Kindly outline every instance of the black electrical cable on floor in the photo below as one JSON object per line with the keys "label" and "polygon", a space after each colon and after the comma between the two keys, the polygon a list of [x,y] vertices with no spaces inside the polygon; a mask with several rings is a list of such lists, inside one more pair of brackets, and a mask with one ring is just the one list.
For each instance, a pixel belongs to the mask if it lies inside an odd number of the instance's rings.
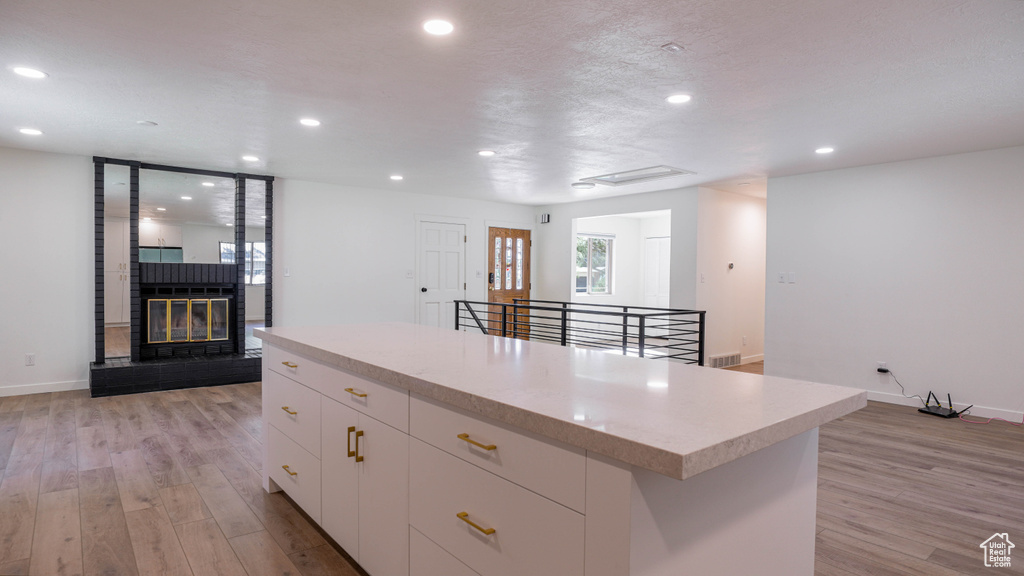
{"label": "black electrical cable on floor", "polygon": [[906,395],[905,390],[903,386],[898,380],[895,375],[891,370],[886,370],[886,373],[889,374],[896,383],[901,389],[901,393],[904,397],[909,399],[914,398],[919,399],[924,407],[928,406],[926,401],[919,395],[914,395],[910,396]]}

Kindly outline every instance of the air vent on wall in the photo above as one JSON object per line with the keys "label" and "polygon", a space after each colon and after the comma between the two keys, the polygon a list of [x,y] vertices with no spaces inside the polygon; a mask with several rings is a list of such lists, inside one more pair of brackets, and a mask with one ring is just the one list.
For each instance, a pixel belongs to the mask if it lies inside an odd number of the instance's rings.
{"label": "air vent on wall", "polygon": [[713,368],[722,368],[739,365],[741,362],[741,354],[738,353],[724,355],[712,356],[708,358],[708,365]]}
{"label": "air vent on wall", "polygon": [[612,173],[593,177],[581,178],[580,182],[590,182],[604,185],[617,186],[642,182],[669,177],[697,174],[694,172],[663,165]]}

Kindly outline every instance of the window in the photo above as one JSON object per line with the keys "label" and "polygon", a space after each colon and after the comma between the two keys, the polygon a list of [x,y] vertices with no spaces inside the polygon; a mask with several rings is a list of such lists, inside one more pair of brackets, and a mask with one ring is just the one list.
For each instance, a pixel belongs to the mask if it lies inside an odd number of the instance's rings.
{"label": "window", "polygon": [[[251,285],[262,285],[266,283],[266,261],[265,242],[247,242],[245,245],[246,252],[245,257],[245,283]],[[223,264],[235,264],[235,243],[220,242],[220,262]]]}
{"label": "window", "polygon": [[576,249],[576,292],[592,294],[611,294],[611,271],[613,238],[601,236],[578,235]]}

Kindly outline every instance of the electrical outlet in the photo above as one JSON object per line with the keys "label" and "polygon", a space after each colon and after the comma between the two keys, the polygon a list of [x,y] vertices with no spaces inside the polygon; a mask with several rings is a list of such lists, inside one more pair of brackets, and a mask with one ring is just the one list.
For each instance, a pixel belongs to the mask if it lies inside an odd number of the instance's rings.
{"label": "electrical outlet", "polygon": [[779,272],[777,275],[777,281],[780,283],[785,283],[786,281],[786,273],[784,272]]}
{"label": "electrical outlet", "polygon": [[746,336],[742,336],[742,344],[743,346],[747,346],[747,338]]}
{"label": "electrical outlet", "polygon": [[34,353],[30,353],[25,355],[25,365],[28,366],[35,366],[36,357]]}

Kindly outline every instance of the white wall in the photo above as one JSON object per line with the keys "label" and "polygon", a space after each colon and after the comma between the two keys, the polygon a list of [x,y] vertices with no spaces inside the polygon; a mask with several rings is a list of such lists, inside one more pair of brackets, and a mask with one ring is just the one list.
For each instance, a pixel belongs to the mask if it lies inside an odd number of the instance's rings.
{"label": "white wall", "polygon": [[581,218],[671,209],[671,232],[666,234],[672,237],[671,307],[690,309],[696,308],[696,272],[698,188],[690,188],[539,207],[537,213],[551,213],[550,224],[538,224],[534,249],[534,299],[569,301],[574,293],[574,241],[575,233],[574,219]]}
{"label": "white wall", "polygon": [[[697,307],[706,311],[706,356],[739,353],[745,363],[763,359],[764,349],[766,227],[766,201],[762,199],[700,187],[699,198],[697,268],[700,275],[697,280]],[[732,271],[727,267],[730,262],[735,263]]]}
{"label": "white wall", "polygon": [[[93,174],[91,158],[0,148],[0,263],[0,319],[0,396],[87,387],[89,364],[94,355],[94,265]],[[36,354],[36,366],[25,367],[25,353]]]}
{"label": "white wall", "polygon": [[[936,391],[943,399],[949,391],[958,405],[976,404],[975,413],[1020,416],[1024,398],[1021,376],[1024,371],[1024,188],[1024,147],[1012,148],[773,179],[769,179],[766,332],[766,373],[868,389],[872,398],[902,401],[898,388],[887,376],[876,373],[877,361],[886,361],[910,394]],[[774,277],[778,272],[795,272],[796,283],[779,284]]]}
{"label": "white wall", "polygon": [[[347,187],[294,180],[278,180],[275,185],[274,242],[274,324],[278,326],[388,321],[414,321],[419,286],[406,274],[416,268],[416,216],[457,217],[467,221],[467,299],[487,300],[487,226],[515,224],[528,228],[533,227],[534,210],[530,207],[429,195]],[[534,240],[534,256],[538,242]]]}
{"label": "white wall", "polygon": [[[576,234],[607,234],[614,235],[612,259],[611,294],[589,294],[572,292],[572,301],[582,303],[624,305],[643,305],[643,244],[641,238],[641,219],[618,216],[577,219]],[[576,249],[575,236],[565,248],[574,254]]]}

